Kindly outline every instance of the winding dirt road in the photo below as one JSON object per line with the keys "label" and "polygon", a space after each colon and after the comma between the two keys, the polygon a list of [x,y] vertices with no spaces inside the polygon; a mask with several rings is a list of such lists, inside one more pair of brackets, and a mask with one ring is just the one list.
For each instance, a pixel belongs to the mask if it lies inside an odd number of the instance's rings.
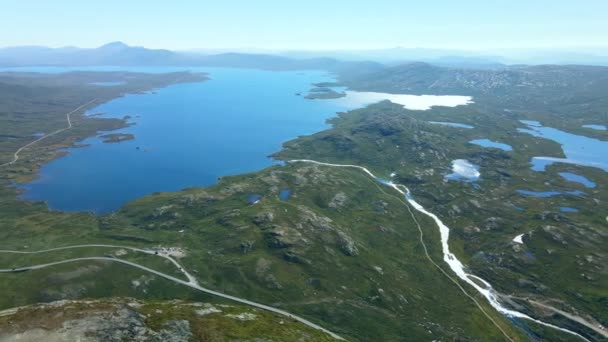
{"label": "winding dirt road", "polygon": [[67,127],[60,129],[45,135],[17,149],[13,156],[13,160],[0,165],[0,167],[11,165],[15,163],[19,160],[19,153],[31,146],[47,138],[72,128],[71,115],[76,112],[98,100],[99,99],[94,99],[78,107],[70,112],[66,114]]}
{"label": "winding dirt road", "polygon": [[105,261],[116,262],[143,270],[178,284],[184,285],[199,291],[216,296],[254,307],[278,314],[297,321],[319,331],[323,332],[338,340],[344,340],[342,337],[322,327],[299,316],[295,315],[283,310],[259,303],[226,294],[203,287],[174,259],[166,253],[161,253],[162,249],[158,250],[148,250],[125,246],[97,244],[81,245],[61,247],[37,251],[26,251],[0,250],[0,253],[21,254],[38,254],[69,249],[88,248],[94,247],[127,249],[148,254],[160,256],[169,260],[188,278],[188,281],[183,280],[136,263],[121,259],[112,257],[91,257],[75,258],[42,264],[26,266],[8,269],[0,269],[0,273],[20,273],[32,270],[36,270],[63,264],[85,261]]}
{"label": "winding dirt road", "polygon": [[[68,249],[98,247],[127,249],[148,254],[158,255],[170,261],[185,275],[188,281],[181,280],[172,276],[126,260],[108,257],[88,257],[71,259],[43,264],[10,269],[0,269],[0,273],[16,273],[45,268],[68,263],[83,261],[108,261],[122,263],[157,275],[166,279],[206,293],[265,310],[296,320],[312,328],[326,333],[336,339],[343,340],[341,337],[303,318],[279,309],[205,288],[199,285],[195,277],[190,274],[171,256],[158,250],[148,250],[125,246],[93,244],[62,247],[30,252],[22,251],[0,250],[0,253],[29,254],[44,253]],[[364,167],[356,165],[327,163],[304,159],[297,159],[288,162],[303,162],[332,167],[353,168],[359,169],[375,180],[394,189],[402,195],[413,208],[434,220],[438,225],[442,238],[442,244],[444,255],[444,260],[458,277],[472,286],[487,299],[490,304],[500,312],[506,315],[530,320],[542,325],[556,329],[579,337],[587,341],[585,337],[575,332],[538,320],[519,312],[507,308],[498,302],[496,294],[488,282],[474,275],[464,272],[464,267],[458,259],[450,252],[448,243],[449,229],[435,214],[429,212],[412,198],[409,190],[406,186],[381,179]],[[449,279],[458,286],[463,293],[474,302],[483,313],[503,334],[508,340],[514,341],[500,326],[466,290],[429,256],[423,236],[422,228],[408,205],[404,202],[418,228],[422,245],[427,259]],[[68,126],[45,135],[17,149],[13,156],[13,160],[0,165],[2,167],[14,164],[19,160],[19,155],[22,151],[43,140],[72,128],[71,115],[99,99],[94,99],[65,114]],[[605,337],[608,333],[593,326],[582,318],[545,305],[541,303],[536,302],[532,304],[550,309],[573,321],[584,325]],[[483,288],[471,279],[475,279],[484,284]]]}
{"label": "winding dirt road", "polygon": [[173,264],[185,275],[189,282],[198,285],[196,278],[186,271],[186,269],[173,258],[167,250],[163,249],[142,249],[133,247],[105,244],[86,244],[82,245],[77,245],[54,248],[36,251],[27,251],[5,250],[0,250],[0,253],[21,254],[40,254],[70,249],[91,248],[120,248],[157,256],[167,259]]}

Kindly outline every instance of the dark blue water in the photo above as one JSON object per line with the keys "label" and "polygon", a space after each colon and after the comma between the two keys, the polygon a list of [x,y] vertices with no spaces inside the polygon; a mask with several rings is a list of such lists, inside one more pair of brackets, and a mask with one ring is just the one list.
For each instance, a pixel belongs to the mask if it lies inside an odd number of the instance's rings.
{"label": "dark blue water", "polygon": [[512,147],[510,145],[502,143],[495,142],[488,139],[477,139],[475,140],[471,140],[470,143],[484,147],[491,148],[495,148],[500,149],[504,151],[512,151]]}
{"label": "dark blue water", "polygon": [[290,189],[286,188],[285,189],[281,189],[279,193],[279,198],[282,200],[288,200],[291,196],[292,191]]}
{"label": "dark blue water", "polygon": [[251,204],[255,204],[259,202],[262,198],[262,195],[256,194],[251,194],[247,196],[247,201]]}
{"label": "dark blue water", "polygon": [[540,156],[532,158],[532,169],[536,171],[544,171],[546,166],[555,163],[565,163],[596,167],[608,172],[608,141],[591,138],[562,131],[554,128],[542,126],[539,122],[522,120],[521,122],[529,127],[525,129],[519,128],[519,132],[527,133],[537,137],[552,140],[562,145],[562,148],[566,158],[560,158]]}
{"label": "dark blue water", "polygon": [[566,172],[562,172],[558,174],[563,178],[571,182],[575,182],[583,185],[588,188],[594,188],[596,187],[596,183],[583,176],[577,174]]}
{"label": "dark blue water", "polygon": [[[126,132],[136,134],[134,140],[111,144],[103,144],[98,137],[81,141],[89,147],[69,149],[69,154],[44,166],[39,179],[25,186],[24,198],[31,200],[45,200],[52,209],[67,211],[91,211],[102,213],[116,210],[129,201],[153,192],[178,190],[192,186],[205,186],[215,183],[220,176],[237,174],[258,170],[274,163],[267,156],[279,150],[282,143],[298,136],[317,132],[326,128],[325,120],[348,108],[331,100],[309,100],[294,94],[307,92],[315,82],[332,81],[325,72],[273,72],[256,70],[203,68],[210,73],[211,80],[206,82],[174,85],[149,94],[130,95],[112,101],[90,111],[94,113],[104,112],[106,117],[139,116],[133,119],[136,125],[115,132]],[[171,69],[128,68],[132,70],[157,72],[175,70]],[[112,70],[125,68],[90,68],[94,70]],[[38,70],[54,72],[66,69],[47,69]]]}
{"label": "dark blue water", "polygon": [[565,213],[575,213],[579,212],[579,210],[575,208],[569,207],[560,207],[560,212]]}
{"label": "dark blue water", "polygon": [[552,197],[562,195],[570,195],[581,196],[585,194],[585,193],[577,190],[571,191],[539,191],[521,190],[517,190],[518,193],[527,196],[531,196],[535,197],[544,198]]}
{"label": "dark blue water", "polygon": [[524,257],[525,257],[530,260],[536,260],[536,259],[535,255],[531,252],[530,251],[526,251],[525,253],[524,251]]}

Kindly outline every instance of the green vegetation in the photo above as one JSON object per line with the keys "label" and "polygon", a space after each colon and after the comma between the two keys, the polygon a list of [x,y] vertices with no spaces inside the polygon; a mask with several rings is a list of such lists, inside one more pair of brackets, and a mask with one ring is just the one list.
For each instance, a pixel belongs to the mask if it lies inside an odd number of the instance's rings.
{"label": "green vegetation", "polygon": [[[604,309],[607,292],[606,255],[603,248],[606,237],[606,212],[601,210],[601,204],[608,200],[604,186],[608,178],[602,170],[575,166],[553,165],[544,173],[532,171],[529,166],[530,157],[553,150],[557,157],[562,150],[554,143],[514,132],[509,136],[489,131],[486,136],[512,145],[515,152],[505,152],[495,149],[486,149],[467,143],[479,134],[472,130],[454,128],[428,124],[417,118],[433,121],[446,118],[449,111],[453,113],[452,121],[466,111],[475,116],[476,106],[448,109],[442,108],[424,112],[407,111],[399,106],[386,102],[341,115],[331,122],[335,125],[332,129],[287,143],[284,150],[277,154],[280,159],[307,158],[328,162],[363,165],[386,177],[392,172],[396,173],[395,181],[410,187],[416,199],[439,216],[452,228],[450,245],[453,251],[478,275],[489,281],[502,293],[523,297],[541,298],[570,312],[581,312],[603,322],[608,318]],[[442,177],[451,172],[451,159],[465,158],[481,166],[482,176],[477,189],[469,183],[445,182]],[[517,194],[516,189],[561,190],[579,189],[586,192],[586,196],[559,196],[542,200]],[[598,181],[598,187],[592,190],[564,181],[557,173],[564,171],[576,172]],[[579,214],[563,214],[558,212],[558,206],[571,206],[582,209]],[[524,245],[515,244],[511,240],[520,233],[529,233]],[[543,317],[542,311],[530,305],[529,309],[537,317]],[[563,277],[564,271],[576,276]],[[569,326],[573,323],[564,322],[563,326]],[[518,212],[517,207],[526,208]]]}
{"label": "green vegetation", "polygon": [[[469,336],[481,339],[489,335],[499,340],[502,335],[497,329],[488,328],[489,320],[423,257],[417,229],[399,198],[355,170],[339,170],[307,165],[288,165],[269,169],[255,174],[224,178],[218,185],[208,189],[191,189],[176,193],[161,193],[145,197],[128,205],[118,213],[97,218],[86,214],[41,213],[42,204],[35,204],[27,211],[18,200],[13,205],[22,209],[17,215],[20,228],[1,232],[7,248],[23,249],[24,236],[28,236],[28,250],[85,243],[104,243],[148,247],[158,245],[179,247],[187,252],[181,263],[197,277],[203,286],[275,306],[306,317],[323,326],[352,339],[368,340],[381,335],[393,341],[403,336],[422,339],[434,336],[458,337]],[[144,284],[146,274],[118,265],[102,263],[92,271],[88,262],[3,276],[7,292],[15,288],[6,307],[40,300],[40,292],[45,294],[44,300],[114,296],[129,296],[141,298],[184,298],[183,288],[159,279],[135,288],[131,284],[134,280]],[[17,263],[5,255],[2,261],[6,268],[75,257],[116,253],[113,249],[86,249],[55,252],[22,258]],[[151,256],[126,255],[120,256],[168,273],[167,265]],[[512,336],[519,334],[499,314],[491,313]],[[294,195],[287,201],[279,200],[278,191],[283,188],[291,188]],[[263,195],[262,201],[254,205],[248,203],[247,196],[252,193]],[[441,259],[438,243],[431,243],[429,247],[436,261]],[[429,229],[425,234],[429,242],[438,241],[436,229]],[[53,279],[43,282],[56,291],[43,290],[34,279]]]}
{"label": "green vegetation", "polygon": [[128,133],[110,133],[112,134],[107,134],[99,136],[103,139],[104,144],[105,143],[117,143],[125,141],[134,139],[136,137],[132,134]]}
{"label": "green vegetation", "polygon": [[[564,65],[515,66],[486,70],[447,68],[421,63],[413,63],[386,68],[380,71],[357,74],[342,73],[339,85],[348,87],[353,90],[406,94],[461,95],[474,97],[476,108],[471,108],[472,115],[461,116],[448,112],[443,115],[452,118],[461,118],[467,122],[485,124],[481,127],[490,133],[507,129],[513,125],[515,120],[537,120],[548,126],[587,136],[607,139],[608,131],[598,131],[590,132],[580,126],[589,122],[605,122],[607,118],[608,100],[605,95],[608,88],[608,67]],[[478,114],[484,114],[485,118],[479,121]],[[324,84],[329,87],[337,84]]]}
{"label": "green vegetation", "polygon": [[9,340],[17,338],[32,340],[76,340],[83,339],[99,341],[189,341],[264,340],[291,341],[333,341],[331,337],[294,321],[259,310],[246,307],[213,303],[173,301],[151,301],[143,302],[128,298],[92,301],[65,301],[33,306],[22,307],[14,311],[0,313],[0,339]]}
{"label": "green vegetation", "polygon": [[332,99],[341,98],[346,96],[346,94],[342,92],[338,92],[330,88],[326,87],[317,87],[310,90],[308,95],[305,96],[306,99]]}
{"label": "green vegetation", "polygon": [[[0,207],[0,237],[3,249],[34,250],[71,245],[100,243],[147,248],[158,246],[181,248],[186,253],[179,261],[205,287],[277,307],[306,318],[350,340],[481,340],[501,340],[505,337],[460,289],[424,257],[420,234],[412,215],[420,222],[430,257],[450,274],[442,259],[437,226],[424,215],[411,214],[400,195],[380,185],[359,170],[290,163],[249,174],[222,178],[216,186],[149,195],[125,206],[119,212],[102,216],[48,211],[43,203],[22,202],[10,182],[34,178],[38,166],[56,156],[58,148],[68,146],[96,132],[125,126],[125,121],[75,115],[72,128],[24,151],[18,163],[1,168]],[[475,105],[411,112],[387,101],[337,116],[330,129],[286,143],[276,157],[284,160],[306,158],[320,161],[363,165],[386,179],[393,171],[397,182],[408,185],[416,199],[451,227],[450,247],[472,272],[487,280],[519,310],[599,340],[592,331],[519,298],[530,298],[606,325],[607,276],[605,211],[607,174],[598,169],[556,164],[541,173],[529,169],[530,157],[540,155],[561,156],[560,145],[517,132],[518,119],[539,120],[549,126],[561,128],[564,104],[556,87],[531,86],[534,97],[506,80],[501,91],[475,92]],[[0,308],[57,300],[126,296],[147,300],[179,299],[210,302],[213,298],[128,266],[109,262],[82,262],[0,276]],[[15,91],[16,105],[1,111],[3,136],[15,137],[0,140],[0,156],[6,161],[37,132],[49,132],[64,127],[66,113],[107,91],[105,100],[126,92],[129,85],[85,88],[82,83],[117,79],[116,75],[80,73],[59,76],[17,76],[0,84]],[[366,80],[343,77],[342,82],[354,88],[379,91],[451,93],[456,87],[435,91],[424,84],[407,85],[414,75],[402,78],[394,73],[368,75]],[[524,321],[512,322],[493,310],[469,286],[464,287],[513,340],[526,340],[529,333],[553,341],[577,340],[571,336]],[[86,256],[116,254],[121,249],[89,248],[22,256],[0,254],[0,269]],[[538,199],[518,195],[515,189],[572,189],[578,186],[563,180],[556,173],[570,170],[595,180],[597,188],[584,190],[587,196]],[[477,189],[468,183],[444,182],[443,176],[450,171],[450,161],[463,157],[481,166],[482,176]],[[568,108],[586,108],[584,113],[563,119],[567,125],[599,118],[604,100],[582,96],[578,89]],[[129,252],[120,257],[183,279],[183,275],[160,257]],[[60,84],[61,92],[48,92],[48,98],[29,99],[20,85],[26,77]],[[488,138],[512,145],[514,152],[486,149],[467,142],[477,138]],[[242,325],[231,338],[250,336],[268,325]],[[426,121],[455,121],[476,126],[470,130],[430,124]],[[154,78],[140,81],[158,87],[174,78],[128,74],[133,77]],[[581,213],[563,214],[554,212],[562,204],[581,208]],[[154,316],[149,323],[153,329],[161,329],[166,319]],[[527,232],[523,246],[512,242],[514,235]],[[293,191],[288,201],[278,198],[281,188]],[[601,84],[602,73],[581,75]],[[246,198],[253,193],[263,196],[260,202],[253,204]],[[222,320],[205,326],[220,327],[230,328]],[[565,66],[568,77],[554,81],[577,80]],[[61,77],[84,79],[71,85]],[[43,96],[37,84],[30,92]],[[295,335],[274,335],[289,340]],[[185,74],[186,80],[201,76]]]}
{"label": "green vegetation", "polygon": [[[608,297],[608,257],[604,248],[607,236],[607,212],[602,209],[607,200],[608,175],[600,169],[561,164],[550,165],[545,172],[533,172],[528,164],[533,156],[563,157],[560,145],[517,132],[521,119],[538,120],[547,126],[560,128],[573,133],[581,132],[583,122],[605,120],[608,107],[604,93],[608,86],[608,69],[600,67],[524,67],[503,71],[478,71],[456,70],[414,64],[357,79],[346,79],[342,84],[360,90],[426,94],[430,93],[475,95],[475,105],[454,108],[434,108],[428,111],[411,111],[387,102],[343,114],[331,121],[332,129],[288,142],[276,156],[281,159],[306,158],[329,162],[363,165],[386,177],[391,172],[396,172],[395,182],[408,185],[416,198],[452,228],[451,249],[478,275],[489,281],[503,294],[532,298],[606,326],[608,319],[605,308]],[[470,183],[446,182],[442,178],[450,172],[450,161],[461,157],[481,166],[482,177],[473,188]],[[518,301],[517,307],[533,315],[576,331],[585,331],[581,326],[524,301]],[[582,190],[585,196],[560,196],[544,199],[521,196],[516,189],[547,190]],[[593,190],[564,180],[557,174],[566,170],[592,178],[598,185]],[[513,153],[468,144],[471,139],[486,138],[512,145]],[[429,124],[425,121],[451,121],[474,125],[475,129],[463,129]],[[560,205],[581,208],[579,213],[565,214],[558,211]],[[523,246],[512,242],[513,236],[527,232]],[[588,135],[606,139],[606,132],[598,131]]]}
{"label": "green vegetation", "polygon": [[[93,116],[83,116],[84,111],[105,102],[129,93],[138,93],[180,82],[189,82],[206,80],[206,75],[184,72],[161,74],[147,74],[123,72],[71,72],[58,75],[31,73],[0,73],[0,140],[0,165],[12,161],[15,150],[37,139],[38,135],[50,133],[67,127],[66,115],[79,108],[71,117],[73,128],[68,131],[44,139],[44,143],[34,144],[21,152],[19,163],[2,170],[2,177],[18,181],[23,181],[33,178],[41,165],[61,155],[58,150],[72,145],[76,142],[88,137],[97,135],[98,131],[109,131],[127,126],[128,116],[122,119],[110,119]],[[126,83],[111,87],[94,85],[93,82],[120,81]]]}

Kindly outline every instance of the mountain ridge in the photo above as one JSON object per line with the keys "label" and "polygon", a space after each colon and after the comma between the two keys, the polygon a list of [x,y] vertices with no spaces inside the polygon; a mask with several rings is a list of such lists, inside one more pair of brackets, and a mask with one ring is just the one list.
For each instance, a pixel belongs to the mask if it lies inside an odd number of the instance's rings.
{"label": "mountain ridge", "polygon": [[196,66],[253,68],[281,70],[316,69],[335,71],[349,70],[353,72],[358,72],[379,70],[384,67],[381,63],[369,61],[342,61],[333,58],[319,57],[304,59],[297,59],[276,55],[228,52],[210,55],[177,52],[164,49],[150,49],[143,47],[131,46],[119,41],[114,41],[95,48],[75,48],[71,47],[55,48],[36,46],[0,48],[0,66],[7,67],[50,66],[102,66],[106,65],[119,66]]}

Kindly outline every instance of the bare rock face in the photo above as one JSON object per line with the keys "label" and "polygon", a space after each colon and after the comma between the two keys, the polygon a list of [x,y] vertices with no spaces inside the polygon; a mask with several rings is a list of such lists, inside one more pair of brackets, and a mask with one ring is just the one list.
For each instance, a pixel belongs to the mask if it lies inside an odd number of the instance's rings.
{"label": "bare rock face", "polygon": [[243,241],[240,243],[240,247],[243,254],[246,254],[250,252],[253,248],[255,241],[245,240],[247,241]]}
{"label": "bare rock face", "polygon": [[325,236],[324,242],[330,241],[337,244],[337,246],[346,256],[355,256],[359,254],[358,248],[353,240],[344,230],[344,229],[335,223],[328,217],[318,215],[308,208],[303,206],[299,206],[300,212],[301,214],[298,229],[314,233],[317,236]]}
{"label": "bare rock face", "polygon": [[[150,303],[128,298],[112,298],[92,301],[60,301],[0,311],[0,342],[39,342],[71,342],[75,341],[86,342],[177,342],[200,341],[329,341],[333,339],[329,336],[296,322],[288,321],[283,317],[268,314],[261,310],[245,306],[223,305],[175,300],[161,302],[155,301]],[[267,276],[270,282],[273,277],[268,272],[271,265],[261,258],[259,264],[260,276]],[[244,322],[255,328],[242,330]],[[272,332],[261,327],[273,326]]]}
{"label": "bare rock face", "polygon": [[503,221],[501,218],[495,217],[490,217],[484,221],[484,228],[487,230],[495,230],[499,228]]}
{"label": "bare rock face", "polygon": [[[175,320],[165,322],[161,329],[153,330],[146,325],[146,317],[128,305],[118,304],[109,306],[105,305],[93,310],[88,306],[85,315],[77,314],[72,317],[64,312],[64,306],[69,306],[71,302],[59,302],[45,307],[48,312],[56,308],[58,313],[49,317],[50,323],[43,324],[44,328],[22,329],[0,333],[0,341],[74,341],[95,342],[99,341],[110,342],[135,341],[148,341],[159,342],[163,341],[180,342],[188,342],[192,336],[189,323],[185,320]],[[57,316],[66,318],[62,322],[57,320]]]}
{"label": "bare rock face", "polygon": [[320,232],[327,231],[331,231],[335,229],[330,218],[323,216],[318,215],[314,212],[308,208],[303,206],[299,206],[298,208],[301,214],[301,222],[300,226],[303,228],[308,227],[315,231]]}
{"label": "bare rock face", "polygon": [[348,199],[348,198],[344,192],[338,192],[332,199],[328,205],[331,208],[336,209],[340,208],[344,206]]}
{"label": "bare rock face", "polygon": [[265,211],[267,212],[262,212],[258,214],[253,218],[253,222],[257,225],[259,226],[272,223],[274,219],[274,214],[270,211]]}
{"label": "bare rock face", "polygon": [[202,205],[209,204],[218,200],[203,190],[197,190],[197,193],[190,193],[185,195],[179,199],[179,203],[186,207],[190,207],[198,205]]}
{"label": "bare rock face", "polygon": [[142,341],[159,342],[163,341],[180,342],[188,342],[192,334],[190,330],[189,322],[185,320],[176,320],[166,322],[161,330],[155,331],[147,327],[145,323],[145,317],[130,309],[125,309],[120,310],[117,315],[116,311],[110,315],[101,315],[95,325],[91,325],[88,319],[77,321],[78,329],[86,331],[88,328],[87,335],[96,337],[100,341],[116,342],[127,341]]}
{"label": "bare rock face", "polygon": [[536,215],[535,214],[535,218],[545,221],[564,222],[568,222],[569,220],[568,218],[560,214],[551,212],[549,211],[545,211],[541,213]]}
{"label": "bare rock face", "polygon": [[301,241],[301,236],[296,230],[289,228],[278,226],[274,226],[273,228],[265,232],[265,236],[267,243],[269,247],[278,249],[291,247],[297,244]]}
{"label": "bare rock face", "polygon": [[174,320],[168,322],[164,324],[163,328],[156,336],[151,339],[151,341],[158,342],[183,342],[189,341],[192,334],[190,328],[190,323],[186,320]]}
{"label": "bare rock face", "polygon": [[169,213],[170,213],[170,211],[173,207],[173,205],[166,205],[154,209],[151,215],[153,218],[157,218]]}
{"label": "bare rock face", "polygon": [[337,233],[339,246],[341,251],[348,256],[355,256],[359,254],[358,248],[357,247],[352,239],[348,235],[343,232],[340,231]]}

